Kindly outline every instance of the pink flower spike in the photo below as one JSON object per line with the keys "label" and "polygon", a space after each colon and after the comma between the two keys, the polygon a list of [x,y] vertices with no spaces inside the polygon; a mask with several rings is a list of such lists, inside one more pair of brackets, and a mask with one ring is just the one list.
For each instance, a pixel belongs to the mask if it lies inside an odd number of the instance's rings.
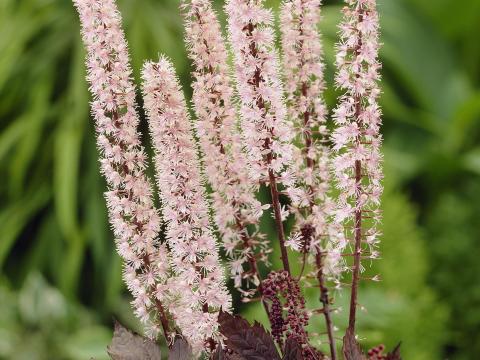
{"label": "pink flower spike", "polygon": [[337,206],[337,221],[346,227],[347,238],[353,240],[354,254],[349,329],[354,334],[357,294],[362,253],[377,253],[376,248],[378,240],[372,241],[368,239],[376,239],[378,234],[377,225],[381,217],[379,207],[382,190],[381,182],[382,178],[380,146],[383,140],[379,130],[381,123],[381,112],[376,101],[380,93],[378,84],[380,64],[378,60],[379,36],[379,26],[375,0],[346,0],[346,5],[343,10],[343,21],[340,27],[341,38],[337,48],[336,64],[338,69],[335,82],[343,92],[336,110],[334,118],[336,129],[333,135],[335,154],[333,170],[336,178],[337,187],[341,192]]}
{"label": "pink flower spike", "polygon": [[328,278],[338,280],[345,269],[344,261],[337,254],[341,253],[345,245],[343,228],[332,220],[334,213],[334,202],[329,195],[331,181],[329,169],[331,157],[331,152],[328,145],[330,135],[326,123],[326,107],[323,100],[324,81],[323,74],[322,44],[317,27],[320,21],[321,0],[284,0],[281,11],[281,21],[283,60],[286,82],[287,104],[288,114],[296,130],[296,152],[292,169],[297,179],[297,187],[291,203],[291,211],[296,216],[295,234],[288,242],[293,249],[302,253],[302,275],[307,263],[314,264],[311,276],[317,279],[320,292],[319,299],[323,306],[322,311],[324,316],[332,360],[337,358],[333,322],[331,317],[329,289],[326,284]]}
{"label": "pink flower spike", "polygon": [[92,114],[95,119],[98,147],[101,154],[101,170],[107,181],[108,190],[105,194],[110,221],[116,238],[117,251],[124,260],[124,281],[134,297],[132,304],[139,319],[146,324],[146,332],[155,338],[160,324],[167,339],[169,335],[169,324],[162,303],[162,297],[156,297],[156,286],[166,282],[167,270],[164,264],[168,262],[167,250],[158,240],[160,221],[157,210],[154,206],[151,195],[152,191],[150,183],[144,173],[146,157],[137,130],[139,119],[136,112],[135,91],[130,67],[126,41],[121,26],[121,17],[114,0],[73,0],[81,21],[83,41],[87,51],[87,78],[93,98],[91,105]]}
{"label": "pink flower spike", "polygon": [[196,352],[202,351],[208,340],[212,338],[219,340],[217,317],[219,310],[229,311],[231,307],[231,298],[227,291],[215,241],[210,229],[208,210],[199,168],[199,163],[191,130],[191,126],[183,94],[171,64],[164,56],[156,63],[146,62],[142,72],[145,106],[155,152],[155,164],[166,229],[166,238],[168,245],[175,257],[172,261],[172,268],[174,275],[169,281],[169,290],[173,306],[171,311],[177,324],[183,335]]}
{"label": "pink flower spike", "polygon": [[235,63],[237,90],[240,96],[241,104],[240,110],[242,122],[241,123],[249,161],[250,176],[255,179],[268,179],[268,170],[272,169],[278,177],[291,162],[293,148],[290,142],[294,136],[292,129],[286,119],[286,110],[284,102],[282,85],[279,77],[278,58],[273,42],[268,39],[274,39],[273,18],[269,10],[265,9],[262,4],[263,0],[228,0],[226,6],[226,12],[228,16],[228,27],[230,40],[235,58]]}
{"label": "pink flower spike", "polygon": [[[328,257],[328,253],[342,251],[343,242],[343,229],[331,220],[334,208],[333,201],[328,194],[331,180],[329,168],[330,164],[329,133],[326,123],[327,110],[322,96],[324,90],[322,42],[317,27],[320,21],[321,0],[295,0],[284,2],[281,9],[281,21],[283,60],[286,82],[287,104],[288,114],[294,125],[298,138],[296,143],[300,145],[295,150],[293,169],[297,182],[296,193],[290,196],[292,200],[292,211],[295,215],[298,234],[303,234],[297,250],[313,255],[321,253]],[[339,277],[345,267],[342,260],[337,264],[331,262],[329,267],[324,269],[324,275],[331,277]]]}
{"label": "pink flower spike", "polygon": [[[231,275],[237,288],[244,287],[244,294],[253,295],[256,291],[256,286],[260,281],[256,257],[259,252],[264,258],[269,250],[268,241],[264,239],[258,231],[259,220],[263,211],[262,204],[254,197],[259,185],[248,176],[246,158],[242,148],[242,141],[238,128],[235,106],[233,102],[233,88],[230,82],[227,51],[221,33],[220,25],[210,0],[185,0],[182,5],[186,31],[186,40],[189,56],[193,63],[193,102],[197,117],[196,130],[202,152],[205,169],[205,178],[213,188],[212,203],[215,214],[214,218],[227,254],[231,260]],[[255,228],[252,232],[246,229],[251,226]]]}
{"label": "pink flower spike", "polygon": [[[286,108],[284,103],[282,86],[279,75],[278,58],[274,45],[274,38],[273,17],[270,11],[263,7],[263,0],[228,0],[225,7],[228,18],[229,37],[234,55],[237,91],[240,99],[240,105],[241,125],[248,162],[249,175],[252,180],[268,184],[272,200],[272,205],[281,252],[283,266],[286,271],[290,272],[282,214],[279,198],[279,187],[293,188],[295,180],[288,176],[284,176],[292,162],[294,150],[291,142],[294,137],[293,129],[286,120]],[[295,191],[290,188],[290,194]]]}

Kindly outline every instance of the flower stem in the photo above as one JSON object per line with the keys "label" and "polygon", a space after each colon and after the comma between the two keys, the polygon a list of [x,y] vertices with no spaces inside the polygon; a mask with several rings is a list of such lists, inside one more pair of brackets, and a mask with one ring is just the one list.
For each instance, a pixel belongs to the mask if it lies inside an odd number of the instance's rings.
{"label": "flower stem", "polygon": [[317,278],[319,283],[320,291],[320,301],[323,305],[323,313],[325,318],[326,324],[327,333],[329,341],[330,350],[331,356],[331,360],[337,360],[335,341],[333,329],[333,323],[331,317],[330,301],[329,296],[329,292],[325,282],[325,278],[323,272],[323,254],[319,251],[316,255],[317,274]]}
{"label": "flower stem", "polygon": [[[276,181],[276,177],[272,169],[268,169],[270,188],[272,204],[273,205],[275,221],[277,229],[277,233],[279,241],[281,252],[281,257],[284,269],[290,274],[290,269],[287,250],[285,244],[285,237],[282,219],[281,216],[281,210],[278,191]],[[270,158],[269,164],[271,161],[271,152],[268,156],[269,160]]]}
{"label": "flower stem", "polygon": [[[354,259],[352,280],[351,293],[350,304],[349,323],[348,327],[350,331],[354,334],[355,330],[356,312],[358,292],[358,287],[360,270],[361,252],[362,216],[362,212],[360,208],[355,211],[355,242]],[[361,162],[357,160],[355,163],[355,171],[357,184],[360,184],[361,178]],[[357,195],[356,204],[358,208],[359,199],[359,195]]]}
{"label": "flower stem", "polygon": [[[362,211],[359,205],[360,197],[360,193],[358,190],[357,193],[355,203],[354,238],[355,246],[353,256],[354,260],[353,267],[349,317],[349,323],[348,328],[353,335],[355,332],[356,312],[358,293],[358,287],[360,271],[361,252],[362,230]],[[362,166],[361,161],[357,160],[355,162],[355,179],[357,188],[360,187],[362,179]],[[355,97],[356,105],[355,117],[358,119],[361,111],[360,98],[357,96]],[[360,41],[358,47],[361,47]]]}

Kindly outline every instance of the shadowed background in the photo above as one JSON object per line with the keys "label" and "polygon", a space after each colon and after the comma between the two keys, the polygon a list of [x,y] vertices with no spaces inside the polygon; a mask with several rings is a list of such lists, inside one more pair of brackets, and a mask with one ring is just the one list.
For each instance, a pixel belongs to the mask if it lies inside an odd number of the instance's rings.
{"label": "shadowed background", "polygon": [[[105,349],[111,337],[111,320],[113,316],[132,328],[139,329],[129,306],[129,296],[121,282],[121,262],[114,250],[112,233],[107,222],[103,193],[105,184],[99,173],[93,126],[89,113],[83,49],[80,39],[78,18],[69,0],[0,0],[0,188],[0,359],[107,359]],[[378,0],[382,29],[383,94],[380,101],[384,114],[385,187],[382,259],[373,263],[369,273],[381,275],[382,282],[363,284],[360,302],[365,309],[359,317],[359,334],[365,347],[384,343],[390,348],[401,340],[404,358],[408,360],[477,359],[480,352],[480,261],[480,228],[477,223],[480,210],[480,49],[480,0]],[[156,59],[160,52],[172,58],[189,97],[189,65],[182,40],[182,26],[177,0],[119,0],[136,80],[144,59]],[[323,34],[329,89],[333,80],[333,45],[336,40],[336,25],[340,18],[340,1],[325,1],[321,30]],[[244,306],[236,304],[249,319],[261,318],[261,308]],[[312,320],[312,331],[322,332],[322,318]],[[329,107],[334,107],[336,93],[330,89],[326,94]],[[319,306],[317,295],[306,293],[311,306]],[[346,310],[336,316],[337,323],[345,323]],[[273,235],[270,221],[264,221],[265,230]],[[267,1],[268,5],[278,9],[278,1]],[[338,305],[342,305],[347,299],[338,294]],[[142,121],[142,131],[146,135],[146,123]],[[220,11],[223,1],[216,1]]]}

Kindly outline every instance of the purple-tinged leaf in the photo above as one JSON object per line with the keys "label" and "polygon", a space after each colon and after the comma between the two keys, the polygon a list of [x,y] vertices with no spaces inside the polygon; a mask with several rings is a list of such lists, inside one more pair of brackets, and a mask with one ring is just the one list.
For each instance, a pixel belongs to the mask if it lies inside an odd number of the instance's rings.
{"label": "purple-tinged leaf", "polygon": [[283,360],[303,360],[302,348],[301,347],[297,340],[293,337],[289,337],[286,342],[285,344]]}
{"label": "purple-tinged leaf", "polygon": [[169,355],[168,360],[192,360],[193,356],[191,348],[185,339],[178,337],[175,341],[172,347],[169,352]]}
{"label": "purple-tinged leaf", "polygon": [[114,334],[111,344],[107,348],[107,352],[112,360],[161,360],[161,354],[159,346],[153,341],[145,338],[128,330],[117,321],[115,321]]}
{"label": "purple-tinged leaf", "polygon": [[210,359],[211,360],[242,360],[242,357],[237,354],[233,353],[229,353],[227,349],[225,348],[217,347],[217,349],[211,354]]}
{"label": "purple-tinged leaf", "polygon": [[356,341],[354,333],[348,329],[343,339],[343,352],[345,360],[367,360],[366,356],[364,355],[358,342]]}
{"label": "purple-tinged leaf", "polygon": [[217,348],[210,356],[210,360],[228,360],[228,355],[227,351],[223,348],[221,347],[217,347]]}
{"label": "purple-tinged leaf", "polygon": [[393,351],[388,353],[386,357],[386,360],[402,360],[402,358],[400,352],[400,347],[401,343],[399,343],[394,349]]}
{"label": "purple-tinged leaf", "polygon": [[228,348],[240,356],[241,359],[250,360],[281,360],[272,338],[259,323],[255,322],[251,327],[248,322],[239,316],[234,316],[222,311],[219,315],[220,333],[226,337],[225,342]]}

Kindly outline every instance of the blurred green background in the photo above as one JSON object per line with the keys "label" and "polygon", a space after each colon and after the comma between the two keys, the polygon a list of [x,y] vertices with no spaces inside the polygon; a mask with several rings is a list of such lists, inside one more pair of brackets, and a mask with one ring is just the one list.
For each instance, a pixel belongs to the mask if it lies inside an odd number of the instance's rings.
{"label": "blurred green background", "polygon": [[[121,263],[113,248],[113,238],[107,222],[102,192],[105,184],[99,173],[92,121],[89,117],[87,84],[85,80],[84,53],[80,40],[78,19],[70,0],[0,0],[0,352],[0,359],[105,359],[113,315],[132,328],[138,328],[129,308],[129,298],[120,279]],[[381,343],[391,347],[401,340],[405,360],[478,359],[480,352],[480,228],[478,222],[480,208],[480,0],[378,0],[382,26],[383,95],[381,100],[384,116],[386,190],[383,200],[385,217],[383,227],[382,259],[374,263],[371,272],[382,274],[382,282],[366,284],[359,300],[366,309],[360,316],[360,336],[365,347]],[[188,90],[189,66],[182,41],[182,27],[176,0],[123,0],[119,2],[131,51],[133,69],[137,80],[142,61],[164,53],[172,58]],[[322,27],[329,85],[333,78],[333,52],[340,7],[340,1],[325,1]],[[257,308],[241,308],[248,318],[259,317]],[[331,109],[335,103],[335,92],[329,91],[326,98]],[[311,326],[318,331],[322,318],[316,318]],[[313,306],[319,306],[315,296],[307,294]],[[268,1],[277,10],[279,1]],[[346,317],[345,311],[337,316],[340,321]],[[338,294],[340,304],[348,299]],[[220,11],[223,2],[216,1]]]}

